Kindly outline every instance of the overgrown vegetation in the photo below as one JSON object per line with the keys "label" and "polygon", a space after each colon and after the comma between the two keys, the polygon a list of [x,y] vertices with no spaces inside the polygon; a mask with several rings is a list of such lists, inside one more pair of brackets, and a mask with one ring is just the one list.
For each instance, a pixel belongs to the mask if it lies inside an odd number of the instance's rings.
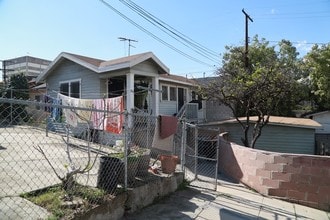
{"label": "overgrown vegetation", "polygon": [[[245,146],[253,148],[261,134],[263,127],[268,124],[270,115],[285,116],[295,116],[297,111],[323,110],[330,107],[330,95],[329,91],[330,73],[329,69],[330,45],[320,47],[316,46],[303,58],[299,57],[297,50],[290,41],[282,40],[279,44],[274,46],[264,39],[260,39],[256,35],[252,41],[247,55],[243,46],[226,46],[226,52],[223,56],[222,65],[217,71],[218,77],[212,82],[206,85],[200,85],[200,93],[204,98],[218,101],[231,109],[236,119],[242,128],[242,142]],[[252,116],[256,116],[256,120],[250,121]],[[246,54],[249,62],[246,63]]]}
{"label": "overgrown vegetation", "polygon": [[[25,100],[29,99],[29,94],[28,92],[29,88],[27,78],[21,73],[22,74],[13,75],[10,77],[9,84],[7,88],[3,88],[1,96],[2,97],[13,99],[20,99]],[[1,111],[0,118],[1,118],[9,120],[10,118],[10,123],[13,124],[19,123],[21,120],[25,122],[29,121],[29,117],[27,112],[25,108],[26,106],[21,104],[9,103],[2,103],[0,106],[0,113]]]}
{"label": "overgrown vegetation", "polygon": [[46,209],[53,214],[49,217],[49,219],[63,219],[63,217],[69,219],[75,216],[83,213],[97,205],[103,203],[106,199],[106,194],[103,190],[86,186],[75,184],[71,191],[69,196],[67,191],[60,185],[51,186],[51,187],[23,194],[20,196]]}

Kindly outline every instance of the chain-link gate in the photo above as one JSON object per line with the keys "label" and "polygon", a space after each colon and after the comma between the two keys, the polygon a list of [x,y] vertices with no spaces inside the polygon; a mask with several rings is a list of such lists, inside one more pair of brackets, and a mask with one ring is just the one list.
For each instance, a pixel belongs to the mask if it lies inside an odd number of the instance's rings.
{"label": "chain-link gate", "polygon": [[216,190],[217,188],[218,167],[219,149],[219,131],[214,129],[200,127],[197,125],[183,122],[182,127],[183,147],[184,145],[183,153],[184,151],[184,165],[185,179],[190,182],[190,185],[198,187]]}

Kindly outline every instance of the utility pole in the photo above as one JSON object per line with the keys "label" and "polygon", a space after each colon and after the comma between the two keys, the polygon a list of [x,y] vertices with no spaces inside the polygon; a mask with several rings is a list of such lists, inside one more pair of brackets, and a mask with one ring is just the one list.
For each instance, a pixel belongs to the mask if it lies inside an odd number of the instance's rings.
{"label": "utility pole", "polygon": [[245,16],[245,66],[247,69],[249,65],[248,54],[248,40],[249,42],[248,35],[248,21],[250,20],[252,23],[253,21],[252,19],[244,10],[243,8],[242,11]]}
{"label": "utility pole", "polygon": [[119,37],[118,39],[122,41],[128,41],[129,42],[128,49],[128,56],[130,56],[130,47],[134,47],[135,48],[132,44],[131,46],[131,42],[137,42],[139,41],[135,40],[129,38]]}
{"label": "utility pole", "polygon": [[7,66],[7,60],[1,60],[0,61],[2,61],[2,68],[0,68],[0,69],[3,73],[3,80],[5,88],[7,87],[7,81],[8,81],[7,79],[8,75],[7,77],[7,72],[12,71],[16,71],[13,69],[8,69]]}

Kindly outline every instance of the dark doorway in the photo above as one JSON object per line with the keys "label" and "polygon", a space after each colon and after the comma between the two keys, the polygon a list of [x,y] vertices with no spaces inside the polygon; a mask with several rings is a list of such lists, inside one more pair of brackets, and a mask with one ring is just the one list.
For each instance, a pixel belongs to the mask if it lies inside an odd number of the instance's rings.
{"label": "dark doorway", "polygon": [[179,112],[181,108],[182,108],[185,103],[185,99],[184,90],[183,88],[178,88],[178,112]]}
{"label": "dark doorway", "polygon": [[119,78],[110,78],[108,81],[108,98],[118,97],[119,96],[124,95],[125,88],[125,84],[126,82],[125,78],[121,78],[117,77]]}

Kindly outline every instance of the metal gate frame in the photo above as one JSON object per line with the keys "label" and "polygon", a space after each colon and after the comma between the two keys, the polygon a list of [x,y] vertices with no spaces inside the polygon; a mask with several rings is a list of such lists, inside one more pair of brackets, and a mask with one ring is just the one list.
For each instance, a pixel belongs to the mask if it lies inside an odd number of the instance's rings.
{"label": "metal gate frame", "polygon": [[219,147],[220,145],[219,134],[219,130],[203,127],[198,126],[198,124],[193,124],[186,122],[184,119],[182,122],[182,134],[181,143],[182,149],[181,153],[182,163],[182,169],[184,173],[185,179],[193,186],[200,188],[204,188],[208,189],[217,190],[218,172]]}

